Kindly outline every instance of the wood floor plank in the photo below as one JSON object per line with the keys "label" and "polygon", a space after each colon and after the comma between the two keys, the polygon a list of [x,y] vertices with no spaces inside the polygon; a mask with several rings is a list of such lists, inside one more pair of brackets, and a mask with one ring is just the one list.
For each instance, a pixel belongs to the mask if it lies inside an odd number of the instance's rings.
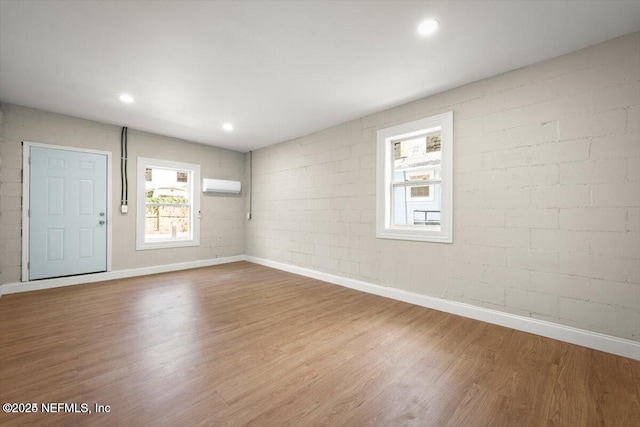
{"label": "wood floor plank", "polygon": [[0,402],[34,402],[99,403],[111,406],[110,413],[0,414],[0,425],[107,426],[151,425],[158,426],[396,426],[521,426],[572,425],[640,426],[640,362],[493,325],[360,292],[245,262],[0,297]]}

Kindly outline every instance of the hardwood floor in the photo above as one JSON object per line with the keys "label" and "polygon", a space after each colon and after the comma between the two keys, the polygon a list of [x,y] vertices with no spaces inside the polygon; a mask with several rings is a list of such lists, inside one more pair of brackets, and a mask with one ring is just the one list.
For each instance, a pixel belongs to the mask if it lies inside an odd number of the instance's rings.
{"label": "hardwood floor", "polygon": [[110,405],[110,413],[0,414],[0,425],[225,426],[247,425],[264,426],[543,426],[640,426],[640,362],[469,319],[411,305],[244,262],[213,267],[0,297],[0,402],[60,402]]}

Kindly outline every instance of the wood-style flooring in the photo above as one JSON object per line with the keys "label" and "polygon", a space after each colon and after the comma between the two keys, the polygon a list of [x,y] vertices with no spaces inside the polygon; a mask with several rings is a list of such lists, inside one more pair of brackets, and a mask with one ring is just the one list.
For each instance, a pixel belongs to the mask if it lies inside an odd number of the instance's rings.
{"label": "wood-style flooring", "polygon": [[110,405],[110,413],[0,414],[0,425],[123,426],[524,426],[640,426],[640,362],[445,313],[379,297],[246,262],[0,297],[0,402],[80,403]]}

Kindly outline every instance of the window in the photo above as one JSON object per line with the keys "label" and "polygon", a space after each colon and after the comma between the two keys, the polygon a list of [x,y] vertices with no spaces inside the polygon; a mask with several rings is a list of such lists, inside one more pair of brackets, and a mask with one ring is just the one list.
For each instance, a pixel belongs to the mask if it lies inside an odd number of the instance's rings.
{"label": "window", "polygon": [[167,248],[199,245],[200,165],[138,157],[137,200],[137,250],[160,248]]}
{"label": "window", "polygon": [[452,243],[453,201],[453,112],[448,112],[440,115],[380,130],[377,135],[377,238],[383,238]]}

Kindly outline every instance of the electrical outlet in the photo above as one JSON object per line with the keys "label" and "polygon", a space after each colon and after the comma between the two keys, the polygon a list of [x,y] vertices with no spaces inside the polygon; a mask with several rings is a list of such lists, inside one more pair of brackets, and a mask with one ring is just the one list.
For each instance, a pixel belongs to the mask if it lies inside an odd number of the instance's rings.
{"label": "electrical outlet", "polygon": [[252,216],[252,215],[251,213],[247,213],[246,215],[246,219],[249,220],[251,220]]}
{"label": "electrical outlet", "polygon": [[128,211],[128,205],[121,205],[121,212],[122,214],[126,214]]}

